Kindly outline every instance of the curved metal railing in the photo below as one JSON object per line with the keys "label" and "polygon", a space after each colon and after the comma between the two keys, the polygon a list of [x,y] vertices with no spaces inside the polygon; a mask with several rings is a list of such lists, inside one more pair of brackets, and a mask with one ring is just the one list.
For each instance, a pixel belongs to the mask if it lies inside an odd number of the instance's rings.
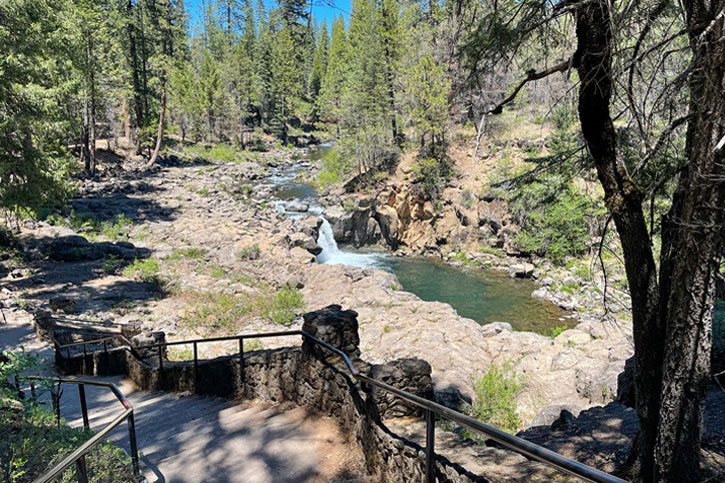
{"label": "curved metal railing", "polygon": [[79,481],[83,483],[89,482],[85,459],[85,455],[108,434],[126,419],[128,423],[129,441],[134,476],[140,477],[138,453],[135,428],[134,408],[114,383],[86,379],[32,376],[24,378],[31,380],[46,380],[61,384],[78,384],[80,401],[84,427],[89,430],[89,421],[85,393],[85,385],[108,388],[124,407],[124,411],[117,416],[89,439],[36,479],[33,483],[49,483],[59,476],[72,465],[76,465]]}
{"label": "curved metal railing", "polygon": [[[389,385],[360,373],[355,369],[347,355],[341,350],[302,330],[292,330],[277,332],[261,333],[157,343],[137,346],[133,346],[125,337],[116,335],[98,340],[121,337],[134,355],[141,360],[148,358],[140,355],[138,351],[144,349],[148,350],[157,349],[159,370],[163,371],[163,352],[168,346],[183,345],[193,345],[194,380],[198,378],[198,344],[223,341],[238,340],[240,371],[241,376],[244,381],[244,340],[299,335],[340,356],[354,379],[361,384],[362,391],[369,392],[371,385],[392,394],[423,410],[425,415],[426,423],[426,483],[435,482],[435,416],[437,415],[483,435],[514,451],[552,467],[557,470],[585,481],[597,483],[626,483],[626,481],[558,454],[550,450],[481,422],[454,410]],[[82,345],[92,344],[98,341],[88,341],[62,345],[56,344],[61,350]]]}

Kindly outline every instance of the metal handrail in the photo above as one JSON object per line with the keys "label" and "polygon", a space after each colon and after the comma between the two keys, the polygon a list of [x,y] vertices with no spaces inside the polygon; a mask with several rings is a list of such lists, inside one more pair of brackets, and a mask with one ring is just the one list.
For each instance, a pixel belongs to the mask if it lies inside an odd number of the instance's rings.
{"label": "metal handrail", "polygon": [[[291,330],[278,332],[247,334],[200,339],[157,343],[131,347],[134,354],[135,350],[158,348],[159,368],[163,370],[162,348],[175,345],[194,344],[194,371],[196,380],[198,369],[198,361],[197,344],[202,343],[235,340],[239,340],[239,352],[242,381],[244,377],[244,357],[243,340],[248,339],[300,335],[333,352],[341,357],[351,374],[367,393],[369,386],[374,386],[394,395],[425,411],[426,426],[426,483],[435,481],[434,465],[435,461],[434,445],[435,435],[435,415],[448,419],[471,430],[478,432],[514,451],[539,461],[560,471],[588,482],[599,483],[628,483],[622,479],[565,457],[545,448],[481,422],[454,410],[359,373],[352,364],[348,356],[341,350],[302,330]],[[83,343],[75,343],[71,345],[91,344],[95,341],[88,341]],[[143,360],[137,353],[133,355]]]}
{"label": "metal handrail", "polygon": [[27,380],[48,380],[59,383],[74,384],[78,385],[84,427],[89,430],[89,422],[85,394],[85,385],[108,388],[121,403],[125,410],[117,416],[93,436],[65,457],[61,461],[34,480],[34,483],[48,483],[52,481],[75,463],[78,471],[79,480],[83,483],[88,481],[87,469],[85,459],[85,455],[109,433],[124,420],[128,421],[129,438],[133,471],[135,476],[140,476],[138,453],[135,428],[134,409],[128,400],[114,383],[83,379],[34,376],[27,376]]}

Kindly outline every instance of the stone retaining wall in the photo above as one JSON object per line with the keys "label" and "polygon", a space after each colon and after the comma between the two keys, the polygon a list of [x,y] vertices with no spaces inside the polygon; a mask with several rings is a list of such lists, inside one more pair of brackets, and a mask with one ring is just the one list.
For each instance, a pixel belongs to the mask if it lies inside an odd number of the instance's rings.
{"label": "stone retaining wall", "polygon": [[[364,451],[368,471],[380,481],[423,481],[425,469],[425,448],[408,439],[395,436],[382,421],[389,418],[419,416],[420,412],[398,399],[375,389],[365,393],[352,378],[348,369],[340,357],[308,340],[304,340],[302,346],[245,352],[243,372],[238,355],[199,361],[196,377],[193,362],[163,362],[163,371],[159,370],[156,356],[141,361],[123,347],[87,354],[56,355],[58,366],[67,373],[104,375],[127,374],[141,389],[154,390],[187,391],[198,394],[245,399],[262,399],[280,402],[288,401],[321,414],[334,416],[346,433],[354,436]],[[360,359],[357,312],[343,311],[340,306],[333,305],[321,310],[305,314],[303,330],[344,351],[357,371],[422,397],[432,399],[431,367],[427,362],[417,359],[403,359],[380,365],[372,365]],[[441,482],[503,481],[507,478],[478,477],[439,455],[436,464],[437,480]],[[150,335],[156,341],[163,340],[163,333]]]}

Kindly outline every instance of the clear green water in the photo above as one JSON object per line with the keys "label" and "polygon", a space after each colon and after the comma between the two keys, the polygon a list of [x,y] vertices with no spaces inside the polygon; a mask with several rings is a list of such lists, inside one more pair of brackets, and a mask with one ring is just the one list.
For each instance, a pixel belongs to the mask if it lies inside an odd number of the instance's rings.
{"label": "clear green water", "polygon": [[470,318],[482,324],[498,321],[509,322],[515,330],[545,332],[554,327],[570,324],[574,321],[567,317],[568,313],[549,302],[531,297],[531,292],[539,288],[533,281],[513,279],[502,272],[476,268],[467,269],[449,266],[435,259],[423,258],[407,258],[387,257],[380,261],[381,267],[396,274],[404,290],[412,292],[425,301],[440,301],[450,304],[461,316]]}
{"label": "clear green water", "polygon": [[[341,251],[335,246],[334,260],[329,263],[343,263],[349,265],[380,268],[394,273],[400,281],[403,289],[416,295],[426,301],[438,301],[450,304],[459,314],[483,324],[499,321],[510,323],[515,330],[546,332],[556,327],[573,323],[567,313],[551,303],[531,297],[531,293],[539,287],[529,280],[513,279],[501,272],[476,268],[467,269],[449,266],[434,258],[400,258],[378,253],[362,253],[350,247],[340,247]],[[288,181],[281,184],[276,193],[279,198],[308,201],[315,198],[315,190],[310,185],[295,182],[296,173],[294,169],[287,174]],[[313,162],[322,159],[333,146],[327,143],[309,151],[301,159]]]}

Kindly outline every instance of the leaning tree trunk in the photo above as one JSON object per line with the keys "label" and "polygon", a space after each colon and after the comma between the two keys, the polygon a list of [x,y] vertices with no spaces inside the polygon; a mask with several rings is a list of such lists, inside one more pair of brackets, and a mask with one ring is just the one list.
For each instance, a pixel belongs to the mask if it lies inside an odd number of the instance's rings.
{"label": "leaning tree trunk", "polygon": [[690,94],[689,119],[686,137],[686,152],[688,163],[680,174],[671,209],[663,223],[663,239],[660,275],[661,314],[666,323],[666,349],[663,366],[662,402],[659,414],[660,425],[656,443],[656,477],[659,481],[676,482],[699,481],[700,452],[705,393],[711,370],[712,326],[716,280],[725,232],[725,149],[718,145],[725,142],[725,100],[722,96],[725,79],[725,54],[723,20],[715,17],[725,11],[725,0],[709,3],[708,8],[700,1],[686,0],[684,4],[687,24],[694,27],[689,33],[693,57],[689,85]]}
{"label": "leaning tree trunk", "polygon": [[166,88],[166,84],[162,79],[162,86],[161,109],[158,128],[157,134],[157,138],[155,148],[151,157],[149,161],[146,166],[147,168],[152,166],[157,160],[162,142],[163,135],[167,101]]}
{"label": "leaning tree trunk", "polygon": [[612,92],[612,38],[610,5],[608,0],[596,0],[581,6],[577,13],[577,32],[578,47],[574,62],[581,80],[578,107],[583,136],[594,163],[605,194],[605,203],[613,218],[620,238],[632,302],[634,343],[635,347],[635,382],[636,404],[641,427],[633,452],[636,456],[634,471],[644,476],[653,474],[654,462],[654,447],[657,433],[660,402],[661,363],[664,350],[664,329],[659,316],[659,298],[656,268],[642,205],[642,196],[627,172],[626,166],[617,151],[617,136],[609,111]]}

